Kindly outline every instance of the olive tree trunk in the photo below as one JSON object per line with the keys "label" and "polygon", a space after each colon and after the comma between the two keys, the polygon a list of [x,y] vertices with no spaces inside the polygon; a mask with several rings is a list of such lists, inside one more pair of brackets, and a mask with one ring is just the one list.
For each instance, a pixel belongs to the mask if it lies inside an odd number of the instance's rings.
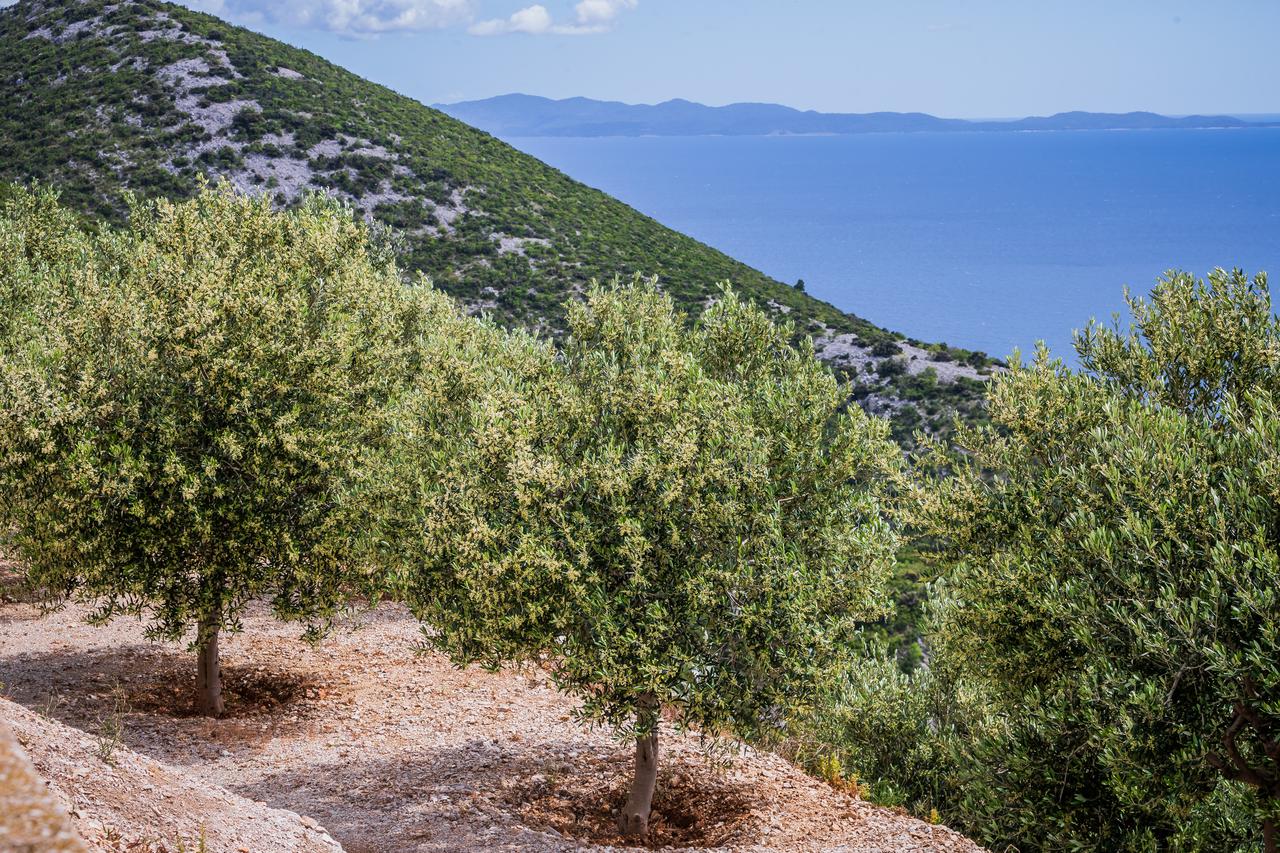
{"label": "olive tree trunk", "polygon": [[[1242,782],[1254,788],[1258,804],[1265,815],[1262,819],[1264,853],[1279,853],[1275,815],[1277,800],[1280,796],[1280,771],[1275,767],[1280,760],[1280,738],[1276,735],[1274,723],[1256,708],[1259,697],[1257,686],[1251,677],[1244,677],[1242,687],[1243,698],[1236,701],[1233,716],[1222,737],[1225,754],[1215,752],[1207,754],[1207,762],[1229,780]],[[1239,735],[1250,728],[1259,741],[1259,762],[1251,764],[1248,756],[1238,745]]]}
{"label": "olive tree trunk", "polygon": [[637,712],[637,724],[639,728],[649,730],[649,734],[636,738],[634,777],[628,798],[619,815],[618,825],[622,835],[643,837],[648,835],[648,823],[657,779],[659,704],[656,697],[647,693],[640,700]]}
{"label": "olive tree trunk", "polygon": [[196,710],[203,716],[220,717],[225,710],[222,694],[219,649],[219,633],[220,627],[217,620],[205,618],[200,621],[198,629],[198,673],[196,689]]}

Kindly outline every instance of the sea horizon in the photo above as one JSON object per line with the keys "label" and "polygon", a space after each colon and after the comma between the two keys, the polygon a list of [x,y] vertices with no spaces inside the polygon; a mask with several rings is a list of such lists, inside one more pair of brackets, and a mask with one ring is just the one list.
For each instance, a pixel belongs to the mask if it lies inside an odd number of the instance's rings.
{"label": "sea horizon", "polygon": [[901,132],[836,135],[581,137],[504,137],[504,141],[682,231],[789,284],[804,278],[807,292],[908,337],[982,350],[1003,359],[1016,347],[1027,355],[1040,339],[1070,363],[1072,331],[1124,309],[1123,287],[1144,294],[1166,269],[1184,269],[1202,276],[1215,266],[1240,266],[1250,273],[1280,267],[1280,215],[1272,201],[1280,195],[1280,128],[1250,127],[1225,135],[1209,129],[1158,129],[1122,134],[1101,130],[1005,132]]}

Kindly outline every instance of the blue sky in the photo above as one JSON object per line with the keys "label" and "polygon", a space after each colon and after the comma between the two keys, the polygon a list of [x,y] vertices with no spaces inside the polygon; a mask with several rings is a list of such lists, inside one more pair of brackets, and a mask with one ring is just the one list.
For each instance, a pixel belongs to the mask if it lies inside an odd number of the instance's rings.
{"label": "blue sky", "polygon": [[946,116],[1006,117],[1066,110],[1255,113],[1280,112],[1280,93],[1272,56],[1280,29],[1280,2],[1269,0],[882,0],[545,0],[535,5],[523,0],[184,0],[187,4],[316,52],[353,71],[427,103],[479,98],[516,91],[555,97],[580,96],[650,103],[678,96],[711,104],[755,99],[829,111],[918,110]]}

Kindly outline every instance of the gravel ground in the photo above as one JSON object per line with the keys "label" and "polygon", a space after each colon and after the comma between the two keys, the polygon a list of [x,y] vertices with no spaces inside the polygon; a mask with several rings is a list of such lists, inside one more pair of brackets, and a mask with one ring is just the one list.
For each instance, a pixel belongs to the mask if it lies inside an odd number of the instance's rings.
{"label": "gravel ground", "polygon": [[[27,835],[42,832],[45,837],[31,844],[6,846],[12,840],[0,832],[0,849],[9,853],[47,853],[85,851],[76,838],[84,839],[92,850],[113,853],[180,853],[187,851],[258,853],[341,853],[341,847],[315,822],[288,811],[267,807],[114,745],[113,740],[74,729],[5,700],[0,700],[0,716],[13,728],[15,753],[26,763],[25,751],[48,787],[39,781],[10,792],[0,791],[0,828],[11,811],[26,812]],[[58,824],[69,815],[71,827]],[[34,803],[38,810],[26,811]],[[0,754],[5,746],[0,737]]]}
{"label": "gravel ground", "polygon": [[[85,853],[86,849],[72,823],[63,799],[46,785],[22,748],[9,726],[0,721],[0,850],[24,853]],[[12,718],[31,712],[0,700],[0,716]]]}
{"label": "gravel ground", "polygon": [[[97,737],[119,721],[122,747],[242,797],[310,817],[351,853],[487,850],[557,851],[609,849],[622,841],[612,834],[612,811],[624,798],[631,750],[574,718],[575,703],[552,690],[538,673],[457,670],[439,655],[417,652],[418,626],[402,608],[386,605],[363,615],[315,647],[300,641],[298,627],[275,623],[263,607],[250,608],[241,633],[225,638],[222,655],[228,714],[218,721],[194,717],[189,710],[196,659],[181,646],[148,643],[137,620],[119,619],[99,628],[83,624],[84,609],[73,606],[44,617],[29,603],[0,603],[0,675],[8,699]],[[779,757],[738,746],[711,762],[695,736],[664,732],[652,847],[761,851],[971,851],[981,849],[953,831],[857,800],[807,776]]]}

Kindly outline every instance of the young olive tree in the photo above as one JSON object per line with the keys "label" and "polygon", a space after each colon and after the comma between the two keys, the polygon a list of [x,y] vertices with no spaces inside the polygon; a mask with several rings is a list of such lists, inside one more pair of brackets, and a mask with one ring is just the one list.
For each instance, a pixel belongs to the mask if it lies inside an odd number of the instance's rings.
{"label": "young olive tree", "polygon": [[966,825],[983,824],[989,844],[1016,843],[1022,849],[1228,849],[1238,843],[1240,827],[1225,804],[1253,798],[1245,819],[1262,828],[1267,852],[1276,851],[1280,793],[1280,331],[1264,277],[1216,270],[1205,284],[1184,273],[1169,273],[1146,300],[1129,298],[1134,324],[1127,330],[1092,324],[1076,338],[1080,369],[1074,373],[1040,349],[1032,365],[1017,365],[993,381],[989,397],[991,426],[960,431],[957,454],[934,446],[932,459],[947,476],[921,479],[909,504],[913,523],[945,545],[945,556],[956,564],[938,638],[946,662],[988,689],[1004,735],[964,745],[974,771],[960,793]]}
{"label": "young olive tree", "polygon": [[569,307],[569,335],[558,353],[542,343],[492,334],[468,356],[457,356],[451,380],[428,388],[404,412],[401,491],[385,529],[408,600],[425,623],[428,640],[460,664],[541,661],[560,690],[581,699],[584,717],[605,724],[635,743],[634,778],[618,821],[624,834],[645,834],[657,778],[659,729],[664,707],[678,724],[714,733],[774,735],[840,666],[852,622],[880,614],[897,542],[882,514],[882,493],[901,460],[884,424],[845,404],[846,396],[806,343],[790,346],[791,333],[728,292],[691,327],[651,282],[592,288],[585,303]]}
{"label": "young olive tree", "polygon": [[199,661],[196,706],[207,715],[223,712],[217,643],[250,598],[268,596],[279,617],[320,623],[351,593],[374,579],[354,558],[352,545],[368,511],[359,498],[366,459],[386,438],[388,405],[420,371],[423,331],[453,316],[449,302],[422,284],[409,286],[381,259],[350,212],[314,197],[293,212],[273,212],[267,201],[237,197],[227,188],[204,189],[189,203],[134,205],[126,229],[89,234],[77,230],[49,197],[21,193],[0,211],[0,298],[10,323],[0,350],[0,506],[7,549],[25,563],[33,581],[56,597],[96,601],[93,619],[149,613],[152,637],[177,639],[192,628]]}

